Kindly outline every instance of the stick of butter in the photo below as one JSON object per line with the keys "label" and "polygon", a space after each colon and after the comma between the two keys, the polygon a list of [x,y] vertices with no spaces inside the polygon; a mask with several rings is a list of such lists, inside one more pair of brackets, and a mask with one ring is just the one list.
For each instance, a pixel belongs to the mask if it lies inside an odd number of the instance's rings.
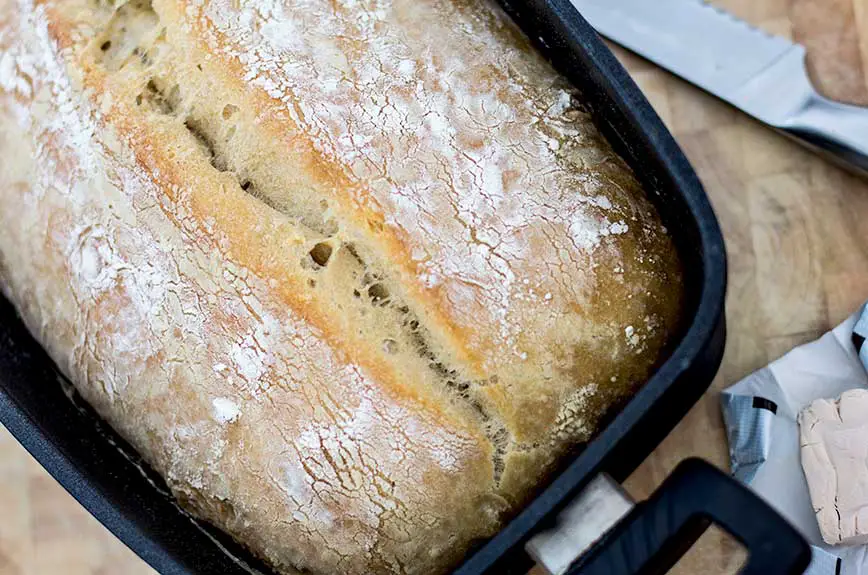
{"label": "stick of butter", "polygon": [[801,463],[806,477],[813,507],[824,542],[833,545],[852,545],[868,543],[868,390],[856,389],[844,392],[838,400],[816,400],[799,414]]}

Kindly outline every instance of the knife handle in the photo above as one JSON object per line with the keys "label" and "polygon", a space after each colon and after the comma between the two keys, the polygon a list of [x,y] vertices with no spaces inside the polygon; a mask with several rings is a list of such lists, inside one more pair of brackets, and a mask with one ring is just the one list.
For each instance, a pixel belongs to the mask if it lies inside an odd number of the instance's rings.
{"label": "knife handle", "polygon": [[785,134],[797,140],[842,166],[864,177],[868,177],[868,108],[847,105],[832,101],[821,96],[812,90],[812,94],[807,98],[803,107],[779,127]]}

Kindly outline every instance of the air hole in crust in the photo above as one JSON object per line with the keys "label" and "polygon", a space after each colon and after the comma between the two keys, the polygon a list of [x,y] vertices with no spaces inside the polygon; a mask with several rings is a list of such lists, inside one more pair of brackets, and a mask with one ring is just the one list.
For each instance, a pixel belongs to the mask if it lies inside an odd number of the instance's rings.
{"label": "air hole in crust", "polygon": [[310,250],[309,254],[314,263],[321,267],[325,267],[328,263],[333,251],[333,249],[330,244],[323,242],[317,244]]}
{"label": "air hole in crust", "polygon": [[384,339],[382,343],[382,347],[384,352],[388,354],[394,354],[399,351],[399,347],[398,342],[392,339]]}
{"label": "air hole in crust", "polygon": [[134,55],[138,56],[140,60],[145,67],[152,66],[153,62],[150,52],[143,48],[136,48],[133,53]]}
{"label": "air hole in crust", "polygon": [[234,114],[238,112],[238,107],[231,104],[227,104],[223,109],[222,114],[223,119],[229,120]]}
{"label": "air hole in crust", "polygon": [[[153,110],[164,115],[171,115],[175,113],[172,100],[159,87],[152,77],[147,83],[143,92],[138,95],[136,99],[136,104],[148,103]],[[174,96],[176,100],[180,100],[179,96],[180,92],[176,92]]]}
{"label": "air hole in crust", "polygon": [[321,233],[330,236],[336,235],[340,229],[337,223],[334,219],[330,219],[321,223],[321,225],[319,226]]}
{"label": "air hole in crust", "polygon": [[108,51],[111,47],[111,45],[112,45],[110,40],[106,40],[108,41],[103,42],[101,46],[100,45],[100,50],[104,52]]}
{"label": "air hole in crust", "polygon": [[369,296],[375,304],[384,303],[388,299],[389,295],[388,289],[381,283],[373,283],[368,289],[368,294]]}
{"label": "air hole in crust", "polygon": [[[205,130],[203,125],[192,117],[188,117],[184,122],[184,126],[199,145],[203,153],[210,163],[217,169],[221,171],[226,171],[221,158],[216,152],[214,143],[210,138],[210,134]],[[176,99],[180,99],[177,92],[173,88],[167,100],[171,108],[176,109],[172,104]]]}
{"label": "air hole in crust", "polygon": [[368,225],[371,230],[376,233],[379,233],[383,231],[384,227],[383,223],[374,219],[368,219]]}
{"label": "air hole in crust", "polygon": [[167,97],[167,102],[169,106],[172,110],[178,110],[182,102],[180,88],[179,84],[175,84],[171,89]]}

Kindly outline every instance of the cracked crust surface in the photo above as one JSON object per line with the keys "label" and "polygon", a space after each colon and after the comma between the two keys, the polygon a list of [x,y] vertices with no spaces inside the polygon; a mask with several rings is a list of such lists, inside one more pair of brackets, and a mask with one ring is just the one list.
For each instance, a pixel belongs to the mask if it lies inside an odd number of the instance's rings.
{"label": "cracked crust surface", "polygon": [[186,507],[226,530],[282,572],[436,574],[454,566],[474,540],[494,534],[565,455],[592,435],[602,414],[646,380],[677,326],[682,276],[671,240],[627,167],[600,137],[573,90],[559,78],[496,7],[482,3],[385,0],[358,2],[243,0],[0,0],[0,286],[79,392],[157,469]]}

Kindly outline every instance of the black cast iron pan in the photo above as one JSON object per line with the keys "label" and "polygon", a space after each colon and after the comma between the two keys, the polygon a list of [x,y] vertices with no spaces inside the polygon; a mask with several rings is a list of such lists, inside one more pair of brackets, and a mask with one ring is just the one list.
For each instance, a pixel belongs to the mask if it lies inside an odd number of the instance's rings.
{"label": "black cast iron pan", "polygon": [[[532,564],[523,546],[537,530],[549,526],[559,511],[599,473],[604,472],[620,482],[639,465],[706,390],[720,365],[725,339],[724,301],[726,278],[725,251],[720,229],[700,182],[672,138],[628,75],[568,0],[500,0],[505,9],[562,73],[581,90],[600,129],[642,180],[677,245],[684,264],[687,296],[683,334],[671,354],[644,387],[612,417],[604,428],[522,512],[496,536],[472,552],[454,575],[524,574]],[[0,296],[0,420],[40,463],[90,512],[154,568],[164,574],[238,574],[269,570],[227,537],[192,520],[174,504],[163,483],[108,426],[65,385],[48,356],[27,332],[10,304]],[[637,507],[571,567],[570,573],[621,574],[666,572],[713,520],[747,546],[749,557],[745,571],[754,575],[773,573],[801,573],[810,557],[808,545],[781,517],[741,486],[701,461],[693,460],[683,463],[650,499]]]}

